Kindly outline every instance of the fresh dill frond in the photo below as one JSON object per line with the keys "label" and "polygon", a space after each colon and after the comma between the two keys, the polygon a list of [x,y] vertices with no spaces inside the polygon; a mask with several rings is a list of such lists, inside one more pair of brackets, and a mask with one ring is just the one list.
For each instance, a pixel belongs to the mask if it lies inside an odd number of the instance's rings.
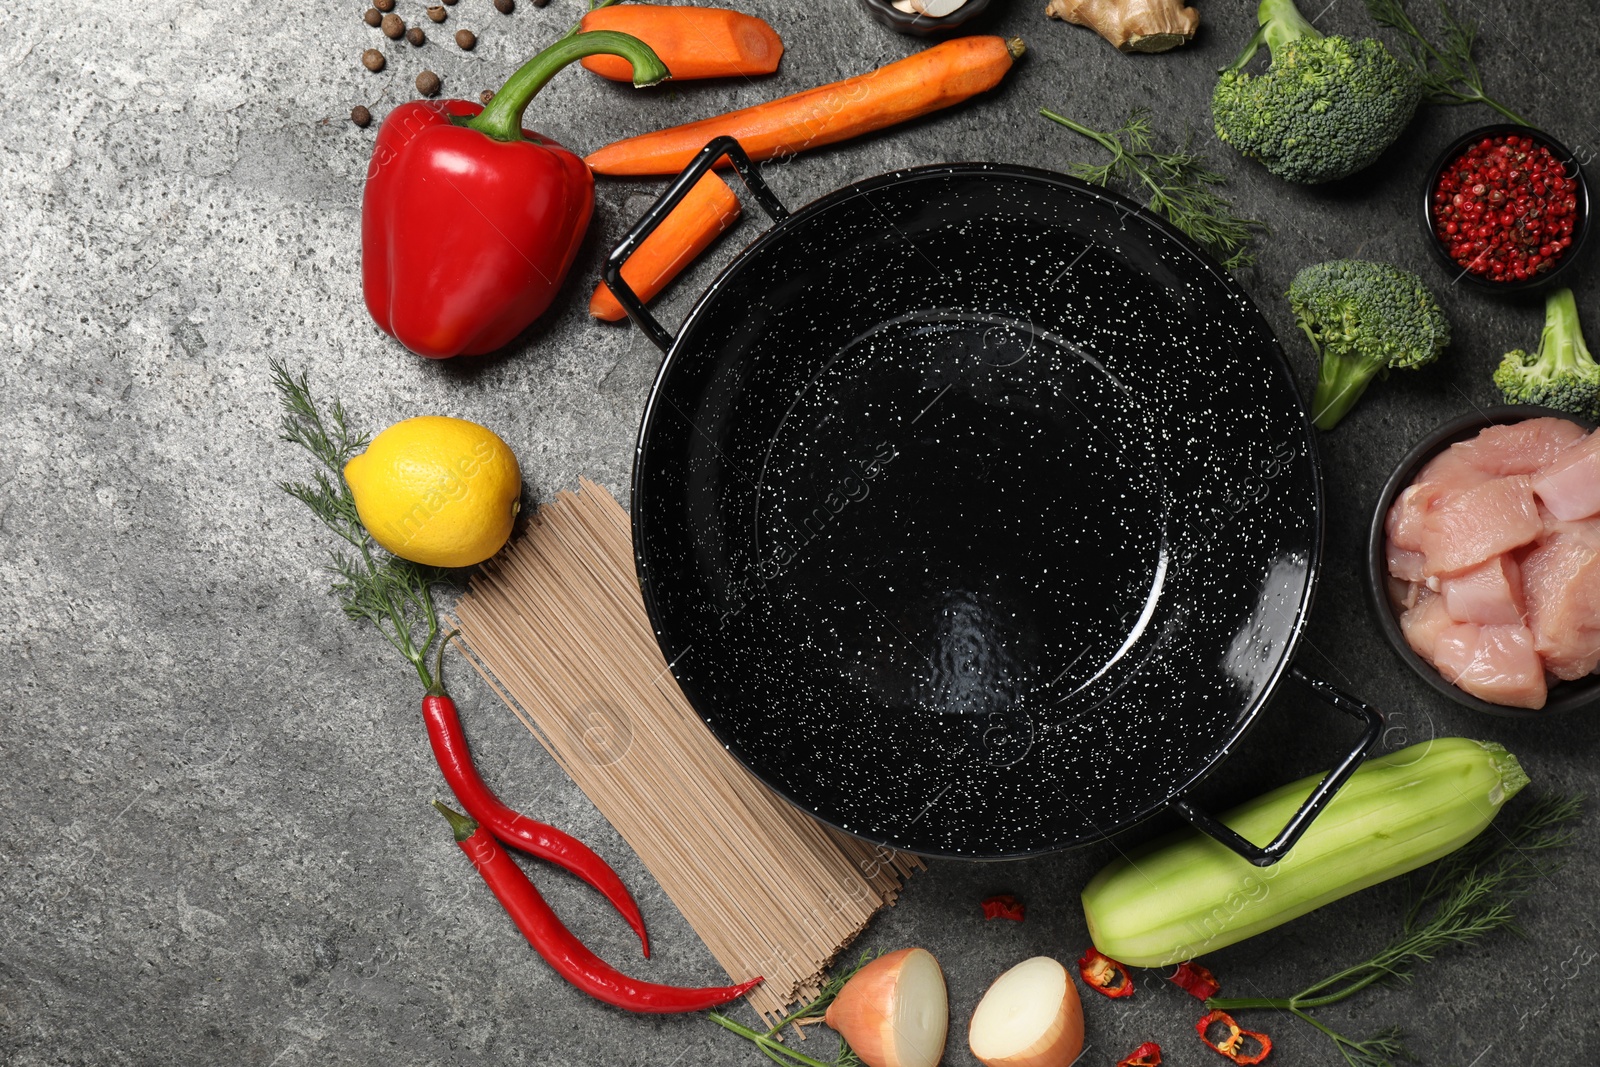
{"label": "fresh dill frond", "polygon": [[1400,1041],[1400,1028],[1389,1028],[1360,1042],[1338,1032],[1311,1015],[1310,1011],[1335,1004],[1370,986],[1385,983],[1410,983],[1418,965],[1432,961],[1447,948],[1470,943],[1497,930],[1518,931],[1513,905],[1563,864],[1549,854],[1570,845],[1575,837],[1573,825],[1583,814],[1584,796],[1546,796],[1532,803],[1506,828],[1493,823],[1481,836],[1412,877],[1412,899],[1398,935],[1371,957],[1331,975],[1286,998],[1211,998],[1206,1006],[1222,1010],[1274,1009],[1288,1012],[1331,1038],[1350,1067],[1395,1067],[1400,1061],[1414,1059]]}
{"label": "fresh dill frond", "polygon": [[1109,133],[1094,130],[1047,109],[1039,111],[1043,116],[1096,142],[1112,155],[1106,164],[1073,163],[1068,173],[1091,184],[1107,187],[1114,181],[1149,192],[1146,208],[1166,219],[1206,249],[1230,271],[1252,265],[1255,256],[1248,250],[1255,229],[1265,229],[1261,222],[1236,215],[1231,201],[1216,191],[1227,179],[1208,167],[1203,157],[1186,149],[1178,152],[1157,152],[1148,109],[1135,109],[1121,126]]}
{"label": "fresh dill frond", "polygon": [[1365,0],[1368,12],[1378,24],[1403,34],[1408,39],[1398,51],[1410,63],[1423,87],[1425,102],[1439,105],[1484,104],[1520,125],[1531,125],[1487,93],[1473,55],[1478,29],[1474,22],[1457,18],[1444,0],[1439,0],[1438,6],[1444,29],[1442,44],[1435,45],[1413,22],[1405,8],[1404,0]]}
{"label": "fresh dill frond", "polygon": [[784,1028],[824,1018],[828,1008],[851,978],[877,956],[865,951],[853,965],[837,972],[827,979],[814,999],[780,1019],[764,1032],[751,1029],[717,1012],[708,1013],[711,1019],[720,1026],[753,1042],[770,1059],[787,1067],[861,1067],[860,1059],[841,1036],[836,1056],[830,1061],[823,1061],[795,1049],[780,1040],[779,1035]]}
{"label": "fresh dill frond", "polygon": [[378,547],[362,525],[352,492],[342,476],[345,464],[367,446],[368,435],[355,431],[341,402],[335,401],[325,416],[311,395],[308,374],[293,375],[281,361],[270,362],[272,379],[281,403],[280,439],[305,449],[320,465],[309,481],[279,483],[284,492],[305,504],[327,527],[351,546],[354,551],[332,551],[329,568],[338,579],[331,588],[349,617],[370,622],[413,665],[427,690],[434,691],[438,670],[429,671],[428,658],[435,649],[442,655],[441,624],[432,588],[449,580],[449,571],[397,558]]}

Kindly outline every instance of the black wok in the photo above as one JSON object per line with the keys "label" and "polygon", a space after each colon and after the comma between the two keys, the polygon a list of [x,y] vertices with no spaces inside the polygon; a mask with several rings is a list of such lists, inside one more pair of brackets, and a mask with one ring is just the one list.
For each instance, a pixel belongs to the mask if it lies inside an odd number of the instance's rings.
{"label": "black wok", "polygon": [[[1319,573],[1322,494],[1313,436],[1281,351],[1262,317],[1232,279],[1182,234],[1125,199],[1048,171],[980,164],[928,166],[865,180],[788,214],[733,140],[713,141],[609,258],[605,278],[637,325],[667,352],[642,420],[631,499],[638,572],[646,606],[672,673],[709,727],[751,771],[802,808],[860,837],[917,853],[975,858],[1014,857],[1085,844],[1171,808],[1261,865],[1279,859],[1377,740],[1380,715],[1291,667]],[[1288,674],[1367,727],[1275,842],[1248,843],[1183,799],[1245,733]],[[723,270],[672,338],[623,283],[620,266],[702,173],[726,154],[775,223]]]}

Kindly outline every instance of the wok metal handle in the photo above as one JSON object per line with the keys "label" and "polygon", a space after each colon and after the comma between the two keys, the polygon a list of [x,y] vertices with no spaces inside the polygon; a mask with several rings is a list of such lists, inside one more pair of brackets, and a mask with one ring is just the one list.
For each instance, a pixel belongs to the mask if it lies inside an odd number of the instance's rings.
{"label": "wok metal handle", "polygon": [[1341,762],[1323,778],[1292,818],[1267,846],[1257,846],[1212,816],[1200,810],[1184,797],[1171,802],[1171,808],[1196,827],[1228,847],[1256,866],[1270,866],[1280,861],[1291,849],[1357,768],[1382,733],[1384,721],[1380,712],[1349,696],[1330,684],[1292,666],[1290,675],[1318,697],[1335,708],[1365,722],[1366,728],[1356,745]]}
{"label": "wok metal handle", "polygon": [[645,308],[644,304],[622,277],[622,267],[643,242],[685,197],[689,190],[725,155],[746,186],[774,223],[782,222],[790,213],[772,192],[741,145],[733,137],[721,136],[708,143],[691,162],[662,196],[629,231],[608,257],[602,271],[602,277],[631,320],[665,353],[675,340]]}

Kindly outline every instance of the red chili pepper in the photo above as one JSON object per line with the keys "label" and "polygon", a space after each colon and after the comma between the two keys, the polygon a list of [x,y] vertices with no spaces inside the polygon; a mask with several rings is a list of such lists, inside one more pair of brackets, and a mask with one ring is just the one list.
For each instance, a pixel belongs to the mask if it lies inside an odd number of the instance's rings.
{"label": "red chili pepper", "polygon": [[643,41],[611,30],[564,36],[515,72],[486,107],[466,100],[412,101],[392,109],[379,130],[368,170],[362,206],[362,281],[367,308],[378,326],[415,353],[434,358],[489,352],[504,346],[546,310],[560,289],[586,231],[593,210],[593,177],[583,158],[522,127],[522,115],[533,97],[563,66],[596,54],[620,55],[633,65],[635,85],[656,84],[670,73]]}
{"label": "red chili pepper", "polygon": [[704,1011],[742,996],[763,980],[759,977],[732,986],[695,988],[674,987],[636,980],[622,974],[598,958],[567,929],[499,842],[473,820],[436,801],[435,805],[450,822],[456,841],[534,949],[567,981],[597,999],[629,1011],[660,1014]]}
{"label": "red chili pepper", "polygon": [[1125,966],[1090,947],[1077,963],[1082,980],[1092,989],[1110,998],[1120,998],[1132,996],[1135,990],[1130,974]]}
{"label": "red chili pepper", "polygon": [[1117,1063],[1115,1067],[1159,1067],[1162,1062],[1162,1054],[1160,1045],[1154,1042],[1145,1042],[1126,1057]]}
{"label": "red chili pepper", "polygon": [[642,914],[622,880],[606,862],[582,842],[549,825],[523,815],[506,806],[484,782],[474,765],[455,703],[449,696],[439,692],[424,696],[422,707],[429,740],[438,765],[455,795],[470,816],[506,844],[561,866],[603,894],[617,909],[640,938],[646,958],[651,954]]}
{"label": "red chili pepper", "polygon": [[1020,922],[1025,920],[1025,906],[1012,894],[1003,894],[989,897],[981,902],[984,918],[988,920],[999,918]]}
{"label": "red chili pepper", "polygon": [[[1245,1065],[1259,1064],[1266,1059],[1272,1048],[1272,1041],[1266,1034],[1242,1029],[1228,1013],[1220,1010],[1213,1010],[1201,1018],[1196,1024],[1196,1031],[1204,1043],[1236,1064]],[[1218,1041],[1213,1041],[1209,1034],[1214,1028],[1225,1028],[1226,1034]],[[1256,1051],[1250,1052],[1244,1050],[1252,1043],[1256,1046]]]}
{"label": "red chili pepper", "polygon": [[1197,999],[1204,1001],[1220,992],[1220,984],[1209,969],[1192,961],[1186,961],[1179,964],[1169,980]]}

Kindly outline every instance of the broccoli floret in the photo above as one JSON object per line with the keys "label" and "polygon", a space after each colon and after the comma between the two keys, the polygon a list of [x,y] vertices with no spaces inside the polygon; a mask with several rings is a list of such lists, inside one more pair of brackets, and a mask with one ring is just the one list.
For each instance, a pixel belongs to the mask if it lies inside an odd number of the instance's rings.
{"label": "broccoli floret", "polygon": [[1583,336],[1573,293],[1569,288],[1559,288],[1550,293],[1546,302],[1546,319],[1537,353],[1518,349],[1507,353],[1493,375],[1493,381],[1509,403],[1541,405],[1569,412],[1591,420],[1600,420],[1600,367],[1591,356]]}
{"label": "broccoli floret", "polygon": [[[1413,69],[1400,61],[1377,39],[1321,35],[1297,10],[1292,0],[1262,0],[1257,11],[1260,27],[1237,60],[1222,71],[1213,95],[1212,108],[1217,136],[1279,177],[1296,183],[1319,183],[1341,178],[1367,167],[1396,139],[1410,121],[1421,99],[1422,87]],[[1251,76],[1242,69],[1265,41],[1272,59],[1266,73]]]}
{"label": "broccoli floret", "polygon": [[1313,420],[1320,429],[1331,430],[1351,409],[1374,378],[1396,368],[1415,368],[1435,361],[1450,341],[1450,326],[1436,298],[1415,274],[1387,264],[1353,260],[1336,260],[1301,269],[1292,282],[1287,295],[1297,322],[1322,360],[1313,405]]}

